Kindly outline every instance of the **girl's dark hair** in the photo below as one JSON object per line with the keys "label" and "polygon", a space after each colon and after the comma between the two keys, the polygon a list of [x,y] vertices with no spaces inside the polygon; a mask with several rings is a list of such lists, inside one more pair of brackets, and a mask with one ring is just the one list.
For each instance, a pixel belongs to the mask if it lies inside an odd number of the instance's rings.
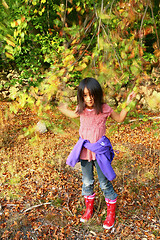
{"label": "girl's dark hair", "polygon": [[94,99],[94,106],[93,106],[96,111],[96,112],[98,115],[101,111],[102,113],[103,96],[103,92],[101,86],[97,80],[93,78],[85,78],[80,82],[77,93],[77,98],[78,106],[77,113],[83,113],[81,112],[85,109],[84,96],[84,91],[85,87],[87,88],[90,93],[90,94]]}

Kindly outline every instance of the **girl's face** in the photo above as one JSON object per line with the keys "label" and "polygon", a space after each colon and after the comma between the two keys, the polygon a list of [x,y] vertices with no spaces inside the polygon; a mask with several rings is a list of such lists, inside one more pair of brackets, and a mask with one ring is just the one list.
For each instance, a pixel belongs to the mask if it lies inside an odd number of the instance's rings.
{"label": "girl's face", "polygon": [[94,99],[92,95],[91,96],[89,91],[85,86],[84,91],[83,99],[84,97],[84,102],[87,108],[92,109],[94,104]]}

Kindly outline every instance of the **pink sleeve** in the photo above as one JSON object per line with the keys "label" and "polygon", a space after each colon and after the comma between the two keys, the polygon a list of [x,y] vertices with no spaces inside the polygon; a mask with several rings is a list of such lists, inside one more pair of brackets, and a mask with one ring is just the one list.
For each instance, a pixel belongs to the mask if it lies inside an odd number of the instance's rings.
{"label": "pink sleeve", "polygon": [[103,114],[105,114],[107,118],[108,117],[111,115],[111,114],[113,110],[109,105],[105,104],[103,104]]}

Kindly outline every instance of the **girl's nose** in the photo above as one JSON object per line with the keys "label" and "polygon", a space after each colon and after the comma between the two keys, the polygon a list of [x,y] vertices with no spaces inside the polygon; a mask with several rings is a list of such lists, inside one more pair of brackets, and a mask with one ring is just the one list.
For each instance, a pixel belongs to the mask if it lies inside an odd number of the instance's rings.
{"label": "girl's nose", "polygon": [[88,100],[91,101],[92,100],[92,96],[90,95],[88,95]]}

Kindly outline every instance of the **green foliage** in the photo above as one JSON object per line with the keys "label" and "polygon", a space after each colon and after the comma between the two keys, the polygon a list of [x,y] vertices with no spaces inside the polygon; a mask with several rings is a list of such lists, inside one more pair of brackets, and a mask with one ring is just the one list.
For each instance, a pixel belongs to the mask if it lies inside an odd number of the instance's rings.
{"label": "green foliage", "polygon": [[[1,1],[0,2],[0,40],[0,53],[4,60],[6,57],[13,60],[15,58],[13,57],[15,44],[13,35],[14,31],[11,27],[10,25],[14,15],[12,11],[10,11],[11,5],[13,8],[17,8],[19,7],[17,3],[17,1],[7,1],[7,2],[3,0]],[[22,1],[19,1],[19,5],[21,2]]]}

